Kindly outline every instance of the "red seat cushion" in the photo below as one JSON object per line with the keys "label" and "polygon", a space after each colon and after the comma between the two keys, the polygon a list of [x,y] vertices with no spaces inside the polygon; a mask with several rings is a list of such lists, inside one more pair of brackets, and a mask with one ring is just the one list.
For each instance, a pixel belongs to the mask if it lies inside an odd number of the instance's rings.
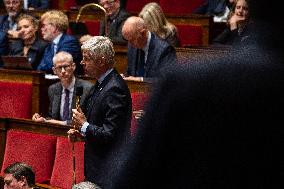
{"label": "red seat cushion", "polygon": [[23,83],[7,82],[1,81],[0,84],[0,117],[22,118],[27,118],[25,119],[31,118],[32,96],[32,84],[30,83]]}
{"label": "red seat cushion", "polygon": [[[73,181],[73,164],[72,147],[72,143],[68,141],[68,139],[64,137],[58,137],[56,147],[56,152],[54,165],[51,178],[50,185],[62,188],[69,189],[72,187]],[[78,183],[84,180],[84,142],[76,142],[75,145],[75,154],[76,176],[76,183]]]}
{"label": "red seat cushion", "polygon": [[171,3],[169,0],[160,0],[160,5],[162,8],[164,12],[164,13],[169,14],[182,15],[187,14],[191,14],[193,11],[204,3],[204,0],[189,0],[191,1],[185,0],[179,0]]}
{"label": "red seat cushion", "polygon": [[129,0],[127,1],[126,10],[130,12],[139,13],[146,4],[151,2],[155,2],[159,3],[160,0],[134,0],[136,1],[132,0]]}
{"label": "red seat cushion", "polygon": [[132,110],[133,110],[131,122],[131,129],[130,127],[131,136],[134,136],[136,133],[138,122],[137,124],[137,119],[135,117],[135,112],[140,110],[144,110],[144,107],[147,101],[149,95],[147,94],[149,93],[137,92],[133,92],[131,93],[132,103]]}
{"label": "red seat cushion", "polygon": [[202,45],[202,37],[203,33],[202,26],[194,25],[182,25],[176,24],[176,28],[177,26],[180,42],[182,47],[189,46],[197,46]]}
{"label": "red seat cushion", "polygon": [[17,130],[10,130],[7,132],[6,145],[1,175],[4,175],[4,169],[9,165],[16,162],[23,162],[31,166],[35,172],[36,178],[37,183],[49,182],[51,175],[53,166],[55,154],[56,141],[56,137],[54,136],[47,135],[28,132],[21,131]]}

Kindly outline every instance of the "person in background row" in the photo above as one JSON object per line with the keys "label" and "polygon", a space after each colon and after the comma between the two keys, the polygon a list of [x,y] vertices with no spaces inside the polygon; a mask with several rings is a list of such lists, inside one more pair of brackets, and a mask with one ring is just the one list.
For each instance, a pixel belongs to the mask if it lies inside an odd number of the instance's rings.
{"label": "person in background row", "polygon": [[35,10],[48,9],[49,7],[49,0],[23,0],[23,8],[26,10]]}
{"label": "person in background row", "polygon": [[213,40],[213,43],[218,44],[233,45],[234,43],[245,42],[250,37],[250,33],[254,30],[253,27],[253,23],[250,22],[249,6],[248,1],[249,0],[236,0],[231,12],[230,13],[228,18],[227,25],[228,25],[222,33]]}
{"label": "person in background row", "polygon": [[52,68],[53,64],[52,59],[55,54],[60,51],[66,51],[73,55],[73,59],[76,65],[76,69],[75,74],[82,74],[82,68],[80,64],[82,57],[80,49],[79,41],[73,36],[66,34],[67,29],[69,25],[67,15],[61,11],[56,10],[52,10],[44,13],[41,17],[41,21],[42,25],[41,30],[43,39],[51,43],[46,47],[42,60],[36,70],[44,71],[48,73],[52,73]]}
{"label": "person in background row", "polygon": [[84,137],[85,141],[84,158],[85,180],[97,184],[101,187],[104,188],[106,182],[104,173],[106,164],[105,163],[109,157],[116,157],[119,153],[116,149],[120,146],[128,142],[130,131],[130,125],[132,110],[132,108],[130,92],[126,83],[116,70],[113,67],[115,62],[114,57],[115,54],[112,43],[109,38],[101,36],[95,36],[83,43],[82,47],[83,57],[82,63],[84,66],[85,72],[88,76],[96,79],[97,81],[95,85],[91,90],[86,102],[82,107],[82,109],[73,109],[73,115],[72,119],[76,129],[70,129],[68,132],[69,137],[72,142],[76,141],[76,137]]}
{"label": "person in background row", "polygon": [[[100,22],[100,30],[99,35],[107,36],[111,39],[113,43],[127,43],[123,37],[121,32],[124,21],[130,16],[129,13],[124,10],[125,9],[120,8],[120,0],[99,0],[99,4],[106,10],[107,22],[107,27],[105,21]],[[107,31],[104,31],[106,27]]]}
{"label": "person in background row", "polygon": [[[0,56],[5,55],[7,55],[9,51],[8,39],[5,33],[4,32],[0,32]],[[0,60],[0,69],[3,65],[3,63],[1,57]]]}
{"label": "person in background row", "polygon": [[226,22],[229,13],[235,0],[206,0],[204,4],[193,11],[193,14],[202,14],[211,16],[215,16],[213,18],[214,22]]}
{"label": "person in background row", "polygon": [[7,34],[7,37],[12,38],[18,38],[18,36],[17,25],[16,20],[21,13],[24,13],[23,6],[23,0],[4,0],[4,4],[6,9],[7,14],[5,15],[1,15],[0,18],[0,32],[5,32],[3,33]]}
{"label": "person in background row", "polygon": [[92,36],[88,34],[84,35],[79,38],[80,45],[83,45],[83,43],[93,37],[94,36]]}
{"label": "person in background row", "polygon": [[145,24],[149,30],[149,31],[153,33],[162,39],[163,39],[173,46],[176,47],[180,46],[180,42],[178,36],[177,28],[172,24],[168,22],[160,6],[155,2],[152,2],[145,5],[139,14],[139,18],[140,17],[144,20]]}
{"label": "person in background row", "polygon": [[47,118],[43,117],[37,113],[34,114],[32,118],[34,121],[41,122],[46,122],[64,125],[71,125],[71,120],[72,114],[71,109],[75,108],[76,104],[76,95],[78,87],[82,87],[83,91],[80,102],[80,106],[83,104],[93,84],[87,81],[82,80],[75,77],[74,73],[76,66],[74,62],[71,54],[67,52],[62,51],[58,53],[53,57],[53,72],[59,77],[60,81],[52,85],[48,89],[48,93],[50,105],[49,106],[49,117]]}
{"label": "person in background row", "polygon": [[164,40],[161,39],[154,34],[149,31],[142,18],[133,16],[133,17],[128,18],[123,26],[122,31],[124,38],[128,40],[128,51],[127,55],[128,61],[128,65],[127,72],[124,76],[126,80],[133,80],[138,81],[151,80],[157,77],[162,73],[164,68],[169,65],[177,63],[175,48]]}
{"label": "person in background row", "polygon": [[33,189],[33,188],[35,184],[35,174],[32,168],[28,165],[24,163],[17,162],[10,165],[4,169],[4,189]]}
{"label": "person in background row", "polygon": [[13,42],[10,46],[10,53],[8,53],[12,56],[27,56],[29,62],[35,70],[36,70],[42,58],[45,49],[48,44],[44,41],[39,38],[37,33],[39,25],[39,21],[34,17],[29,15],[23,14],[17,19],[17,30],[19,33],[19,37],[20,39]]}

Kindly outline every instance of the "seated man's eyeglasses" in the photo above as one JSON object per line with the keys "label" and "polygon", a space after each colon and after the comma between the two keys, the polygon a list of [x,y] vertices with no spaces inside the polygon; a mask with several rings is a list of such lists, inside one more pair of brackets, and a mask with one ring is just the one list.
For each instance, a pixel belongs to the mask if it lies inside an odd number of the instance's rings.
{"label": "seated man's eyeglasses", "polygon": [[57,72],[61,72],[63,68],[65,71],[70,69],[72,65],[70,64],[66,65],[63,65],[54,67]]}

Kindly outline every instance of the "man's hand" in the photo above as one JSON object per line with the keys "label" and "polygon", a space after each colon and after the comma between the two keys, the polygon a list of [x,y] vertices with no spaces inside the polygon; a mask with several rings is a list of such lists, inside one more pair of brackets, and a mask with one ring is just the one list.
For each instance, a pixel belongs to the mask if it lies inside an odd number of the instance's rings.
{"label": "man's hand", "polygon": [[19,31],[8,30],[7,33],[9,38],[14,39],[20,38],[19,37],[20,34]]}
{"label": "man's hand", "polygon": [[72,119],[72,124],[76,130],[80,131],[82,126],[83,126],[83,124],[87,121],[85,116],[81,109],[81,108],[77,109],[72,109],[73,114]]}
{"label": "man's hand", "polygon": [[68,138],[70,142],[76,142],[81,138],[83,137],[79,131],[74,129],[70,129],[67,133],[68,134]]}
{"label": "man's hand", "polygon": [[32,116],[32,120],[38,122],[44,122],[47,120],[39,114],[37,113],[36,113]]}

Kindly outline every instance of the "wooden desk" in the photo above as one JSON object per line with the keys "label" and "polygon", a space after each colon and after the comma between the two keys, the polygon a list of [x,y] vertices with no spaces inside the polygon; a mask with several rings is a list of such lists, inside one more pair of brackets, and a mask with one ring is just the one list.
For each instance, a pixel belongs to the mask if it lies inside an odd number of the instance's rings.
{"label": "wooden desk", "polygon": [[71,127],[58,125],[47,123],[41,123],[35,122],[31,120],[23,119],[2,118],[0,118],[0,166],[2,167],[3,160],[5,149],[6,134],[9,129],[19,130],[32,132],[36,133],[52,135],[57,136],[63,136],[67,137],[67,132],[70,128]]}
{"label": "wooden desk", "polygon": [[[34,71],[16,70],[4,69],[0,69],[0,81],[12,82],[19,83],[31,83],[32,85],[32,95],[31,114],[35,113],[36,112],[46,113],[46,104],[40,99],[44,99],[47,95],[47,90],[48,82],[50,81],[45,80],[45,77],[44,72]],[[0,107],[1,108],[3,108],[4,107]]]}

